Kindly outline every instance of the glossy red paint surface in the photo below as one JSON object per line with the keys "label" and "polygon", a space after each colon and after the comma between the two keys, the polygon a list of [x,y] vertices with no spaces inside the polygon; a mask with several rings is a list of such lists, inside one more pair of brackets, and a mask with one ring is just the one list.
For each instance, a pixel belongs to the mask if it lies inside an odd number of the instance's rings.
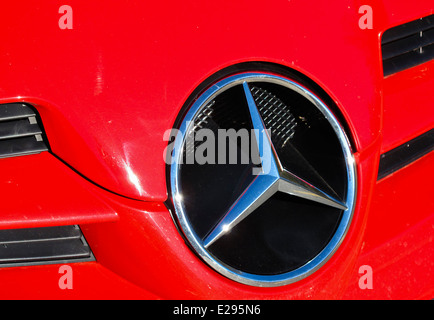
{"label": "glossy red paint surface", "polygon": [[[385,178],[378,182],[375,188],[369,218],[367,222],[367,230],[363,240],[362,248],[353,279],[344,298],[352,299],[356,298],[363,299],[432,299],[434,294],[434,200],[432,196],[434,173],[433,167],[434,153],[431,153],[391,176]],[[361,290],[358,285],[360,275],[357,269],[363,265],[368,265],[372,267],[373,273],[373,290]]]}
{"label": "glossy red paint surface", "polygon": [[[81,173],[96,183],[114,192],[133,198],[163,202],[166,198],[165,175],[163,157],[166,142],[162,139],[164,132],[172,127],[174,120],[187,97],[204,79],[222,68],[244,61],[269,61],[301,71],[324,88],[337,102],[350,126],[354,130],[357,150],[368,146],[380,132],[381,98],[381,70],[377,37],[375,31],[362,32],[358,26],[358,6],[352,1],[326,3],[321,2],[309,7],[308,17],[300,19],[300,12],[305,12],[307,5],[301,2],[276,1],[272,6],[261,6],[261,11],[249,1],[200,4],[194,1],[172,2],[168,11],[165,3],[138,1],[107,4],[101,0],[88,3],[75,0],[68,3],[74,10],[74,30],[61,30],[58,26],[58,7],[56,3],[10,4],[0,14],[3,32],[1,41],[8,45],[0,47],[1,97],[19,99],[38,104],[48,136],[63,138],[50,140],[53,152]],[[326,55],[319,54],[331,46],[343,46]],[[333,12],[344,19],[331,19],[326,12]],[[265,39],[271,45],[259,45]],[[135,176],[140,184],[131,183]]]}
{"label": "glossy red paint surface", "polygon": [[434,95],[432,91],[434,87],[434,60],[425,64],[388,77],[384,80],[384,90],[385,94],[384,103],[383,140],[382,153],[399,146],[404,141],[408,141],[429,130],[434,127]]}
{"label": "glossy red paint surface", "polygon": [[58,272],[61,265],[36,266],[30,267],[8,268],[0,269],[0,299],[5,300],[29,299],[33,300],[38,299],[144,299],[159,299],[156,296],[126,281],[94,261],[89,263],[83,263],[69,264],[72,269],[72,290],[59,288],[59,281],[63,274]]}
{"label": "glossy red paint surface", "polygon": [[[410,140],[434,127],[434,96],[431,91],[434,86],[434,62],[432,61],[422,65],[411,68],[385,78],[383,82],[383,123],[382,128],[383,144],[381,150],[385,152],[398,146],[404,142]],[[389,0],[377,1],[377,5],[373,6],[373,9],[381,9],[375,11],[378,17],[376,20],[379,25],[380,37],[385,30],[434,13],[434,8],[431,1],[427,0],[418,1],[417,5],[409,5],[408,1],[402,0],[399,1]]]}
{"label": "glossy red paint surface", "polygon": [[[381,181],[376,181],[380,153],[395,147],[433,127],[433,61],[383,79],[379,38],[387,28],[433,13],[432,3],[425,0],[409,7],[408,1],[373,1],[374,30],[362,30],[358,27],[360,0],[329,2],[276,1],[269,5],[253,1],[194,2],[189,0],[169,5],[157,2],[133,1],[114,3],[70,0],[74,15],[74,30],[60,30],[58,24],[60,3],[37,3],[30,1],[0,5],[1,46],[0,55],[0,103],[26,101],[35,106],[40,113],[54,156],[48,153],[12,159],[0,159],[0,229],[73,224],[79,224],[98,262],[73,264],[75,288],[71,291],[59,289],[58,265],[0,269],[0,298],[40,298],[245,299],[434,298],[433,247],[433,155],[429,155]],[[225,67],[248,61],[271,62],[300,72],[314,81],[334,100],[348,126],[348,135],[352,137],[358,176],[358,200],[350,230],[335,255],[319,270],[301,281],[280,288],[257,288],[238,284],[221,276],[206,266],[185,244],[163,202],[167,199],[163,133],[171,128],[178,113],[193,90],[208,77]],[[374,290],[361,290],[358,285],[360,265],[370,264],[374,271]]]}
{"label": "glossy red paint surface", "polygon": [[46,152],[37,155],[5,159],[1,159],[0,172],[0,187],[2,200],[0,204],[0,229],[28,228],[39,227],[88,223],[98,223],[118,220],[117,213],[100,199],[97,194],[98,188],[78,175],[55,157]]}
{"label": "glossy red paint surface", "polygon": [[[341,297],[352,274],[360,247],[361,235],[365,227],[365,215],[359,214],[354,216],[352,225],[344,243],[335,255],[328,261],[326,265],[310,277],[294,284],[278,288],[256,288],[236,283],[221,276],[206,266],[187,246],[177,231],[169,213],[163,205],[149,204],[119,198],[112,204],[119,213],[119,223],[91,224],[82,227],[87,240],[91,243],[100,243],[92,248],[100,263],[131,281],[165,299],[244,299],[335,298]],[[368,186],[375,181],[376,173],[374,166],[376,155],[357,155],[357,160],[360,161],[359,169],[361,173],[363,185]],[[361,187],[357,211],[366,212],[370,188]]]}

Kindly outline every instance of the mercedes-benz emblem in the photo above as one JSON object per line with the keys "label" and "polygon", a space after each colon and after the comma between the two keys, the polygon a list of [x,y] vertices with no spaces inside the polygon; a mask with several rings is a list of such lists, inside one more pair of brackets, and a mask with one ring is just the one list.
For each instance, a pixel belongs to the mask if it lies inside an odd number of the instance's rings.
{"label": "mercedes-benz emblem", "polygon": [[[196,99],[179,122],[170,165],[170,181],[171,203],[176,220],[184,237],[195,252],[214,269],[223,275],[240,283],[257,286],[279,286],[300,280],[320,268],[336,250],[345,236],[353,214],[356,191],[356,172],[349,142],[343,129],[330,109],[313,93],[299,83],[278,75],[263,73],[246,72],[228,77],[214,84]],[[186,161],[196,151],[209,161]],[[248,139],[243,139],[241,132],[249,132]],[[247,152],[250,156],[247,161],[240,161]]]}

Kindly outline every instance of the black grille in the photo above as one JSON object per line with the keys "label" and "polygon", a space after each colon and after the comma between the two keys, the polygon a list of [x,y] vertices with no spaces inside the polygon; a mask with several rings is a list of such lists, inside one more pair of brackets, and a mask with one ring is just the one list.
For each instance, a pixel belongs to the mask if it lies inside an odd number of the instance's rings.
{"label": "black grille", "polygon": [[382,37],[382,52],[384,77],[426,62],[434,58],[434,14],[426,17],[395,27],[385,31]]}
{"label": "black grille", "polygon": [[48,146],[44,140],[46,140],[40,122],[38,114],[28,105],[21,103],[14,103],[10,104],[4,104],[0,105],[0,158],[11,157],[39,153],[48,150]]}
{"label": "black grille", "polygon": [[295,134],[295,128],[297,125],[296,119],[290,111],[289,107],[282,102],[278,97],[264,89],[258,87],[252,86],[252,94],[258,107],[265,125],[267,129],[269,129],[274,140],[272,142],[277,141],[276,145],[283,148],[286,144]]}
{"label": "black grille", "polygon": [[434,129],[431,130],[399,146],[381,155],[379,166],[378,180],[379,180],[408,165],[425,155],[434,150]]}
{"label": "black grille", "polygon": [[93,255],[79,227],[75,225],[73,226],[65,226],[38,228],[17,229],[7,230],[0,230],[0,267],[6,267],[28,265],[78,262],[95,260]]}

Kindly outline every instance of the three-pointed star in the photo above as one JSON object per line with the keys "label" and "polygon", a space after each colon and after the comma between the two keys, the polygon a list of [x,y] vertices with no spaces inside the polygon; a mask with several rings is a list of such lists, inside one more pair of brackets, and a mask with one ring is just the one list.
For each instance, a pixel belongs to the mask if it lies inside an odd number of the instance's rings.
{"label": "three-pointed star", "polygon": [[[269,134],[265,126],[249,87],[248,83],[244,81],[243,86],[250,114],[261,159],[261,168],[262,172],[254,178],[254,179],[229,209],[217,225],[205,238],[203,242],[204,247],[207,248],[244,219],[273,195],[277,192],[281,192],[327,205],[339,209],[344,210],[348,209],[342,201],[337,200],[336,197],[326,193],[288,171],[282,166]],[[262,148],[258,145],[262,140]]]}

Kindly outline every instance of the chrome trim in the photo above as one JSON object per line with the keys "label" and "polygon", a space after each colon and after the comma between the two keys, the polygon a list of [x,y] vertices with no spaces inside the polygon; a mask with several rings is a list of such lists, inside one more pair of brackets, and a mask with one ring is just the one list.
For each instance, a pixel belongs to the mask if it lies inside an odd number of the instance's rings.
{"label": "chrome trim", "polygon": [[[198,98],[187,112],[180,126],[178,135],[175,140],[173,149],[175,162],[170,168],[171,195],[177,219],[183,233],[193,248],[207,264],[223,275],[235,281],[248,285],[262,287],[270,287],[281,286],[301,280],[319,269],[331,256],[341,244],[348,230],[352,218],[355,205],[356,189],[356,172],[355,163],[347,136],[334,115],[317,96],[296,82],[276,75],[251,72],[246,72],[225,78],[209,88]],[[318,192],[321,200],[344,209],[340,223],[334,235],[325,248],[314,258],[300,268],[283,274],[266,276],[247,273],[236,270],[220,261],[205,249],[218,238],[211,237],[203,242],[192,229],[185,213],[182,201],[182,194],[178,182],[178,161],[182,156],[185,135],[189,132],[194,117],[198,113],[221,92],[238,85],[243,85],[245,90],[254,127],[267,134],[254,102],[246,90],[251,82],[269,82],[284,86],[302,95],[318,108],[329,122],[339,139],[346,163],[348,187],[346,198],[342,202],[316,189],[312,192],[311,199],[318,195],[312,196]],[[292,194],[296,188],[306,188],[306,183],[281,167],[273,146],[269,142],[269,152],[274,153],[270,166],[270,174],[260,175],[253,181],[247,189],[252,193],[250,197],[245,196],[246,192],[240,197],[228,212],[228,215],[237,205],[241,208],[234,218],[228,219],[229,225],[222,224],[216,232],[218,237],[221,230],[231,228],[245,217],[278,190]]]}

